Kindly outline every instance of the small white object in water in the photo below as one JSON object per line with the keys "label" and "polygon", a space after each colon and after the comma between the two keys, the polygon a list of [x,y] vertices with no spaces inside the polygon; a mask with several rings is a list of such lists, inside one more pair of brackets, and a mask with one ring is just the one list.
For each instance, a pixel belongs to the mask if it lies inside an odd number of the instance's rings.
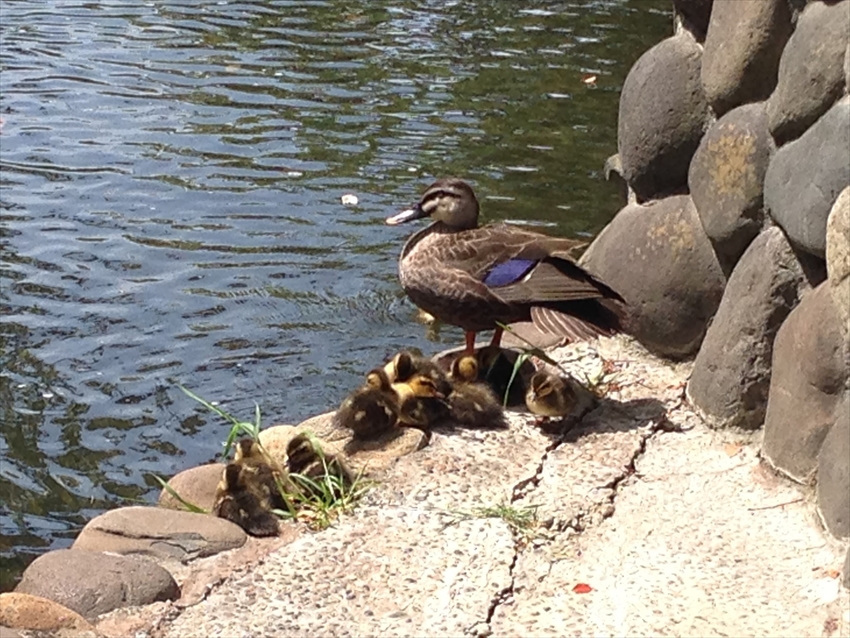
{"label": "small white object in water", "polygon": [[356,206],[359,201],[356,195],[350,194],[344,194],[341,198],[341,203],[344,205]]}

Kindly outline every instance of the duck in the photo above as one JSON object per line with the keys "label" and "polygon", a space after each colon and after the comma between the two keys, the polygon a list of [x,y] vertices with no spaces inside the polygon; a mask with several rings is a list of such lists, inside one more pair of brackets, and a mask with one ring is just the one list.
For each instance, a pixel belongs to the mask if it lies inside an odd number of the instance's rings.
{"label": "duck", "polygon": [[[416,379],[413,390],[416,397],[426,400],[420,401],[422,409],[426,411],[425,418],[431,423],[438,422],[448,416],[447,404],[440,399],[449,395],[452,389],[451,384],[445,371],[438,363],[428,358],[416,355],[408,351],[401,351],[395,355],[385,364],[384,371],[392,383],[398,397],[399,390],[407,397],[411,394],[403,387],[395,384],[409,384],[412,379]],[[431,381],[427,384],[426,379]]]}
{"label": "duck", "polygon": [[523,378],[519,371],[515,372],[515,364],[505,353],[501,347],[489,345],[478,349],[476,353],[479,369],[479,380],[488,384],[500,400],[504,402],[507,395],[507,405],[513,405],[524,402],[525,390],[523,383]]}
{"label": "duck", "polygon": [[397,397],[397,426],[402,427],[412,427],[428,431],[437,422],[449,413],[448,406],[445,401],[446,395],[439,390],[437,382],[431,376],[417,373],[405,381],[392,383],[392,387]]}
{"label": "duck", "polygon": [[505,325],[530,320],[540,332],[562,336],[565,342],[612,334],[622,330],[627,305],[620,294],[576,263],[570,254],[583,244],[576,241],[521,229],[505,224],[478,225],[479,204],[471,186],[460,178],[441,178],[429,186],[415,205],[385,219],[387,225],[397,225],[428,217],[433,223],[409,237],[400,254],[398,276],[405,293],[418,308],[444,323],[460,327],[465,333],[465,354],[473,354],[477,332],[494,330],[490,345],[499,346]]}
{"label": "duck", "polygon": [[526,404],[530,412],[537,415],[539,423],[554,418],[562,418],[568,415],[578,406],[578,396],[569,379],[551,373],[544,370],[538,370],[531,378],[526,395]]}
{"label": "duck", "polygon": [[244,437],[235,444],[234,458],[232,463],[239,466],[243,483],[250,481],[259,486],[267,493],[273,508],[283,508],[287,505],[281,492],[291,493],[293,489],[288,473],[278,461],[270,456],[258,441],[250,437]]}
{"label": "duck", "polygon": [[[329,476],[338,478],[332,485],[336,497],[340,496],[340,491],[352,485],[354,481],[354,475],[344,462],[335,455],[325,453],[318,444],[307,433],[300,433],[291,439],[287,446],[287,467],[291,477],[294,474],[309,480],[302,482],[303,491],[315,494],[318,490],[310,482],[322,482]],[[291,478],[297,481],[297,476]]]}
{"label": "duck", "polygon": [[374,440],[393,430],[397,422],[398,399],[384,368],[376,368],[367,373],[365,384],[351,393],[342,403],[333,416],[333,423],[335,427],[351,430],[353,440]]}
{"label": "duck", "polygon": [[228,463],[225,467],[220,481],[216,489],[214,504],[212,510],[214,515],[233,522],[250,535],[260,537],[278,536],[280,532],[278,518],[271,511],[272,507],[269,493],[265,485],[257,479],[257,475],[247,471],[242,465],[235,463]]}
{"label": "duck", "polygon": [[474,355],[461,355],[453,361],[451,371],[452,391],[448,398],[449,411],[453,422],[463,426],[478,428],[508,428],[508,423],[501,403],[491,387],[486,383],[479,381],[480,366],[478,357]]}

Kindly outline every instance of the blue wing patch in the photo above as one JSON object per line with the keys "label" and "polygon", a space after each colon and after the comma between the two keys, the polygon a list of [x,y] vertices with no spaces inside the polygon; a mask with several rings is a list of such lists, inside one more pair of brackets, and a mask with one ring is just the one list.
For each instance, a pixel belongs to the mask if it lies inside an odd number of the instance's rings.
{"label": "blue wing patch", "polygon": [[484,284],[489,287],[499,287],[508,285],[516,282],[523,278],[537,263],[537,260],[523,259],[517,258],[495,265],[486,275],[483,280]]}

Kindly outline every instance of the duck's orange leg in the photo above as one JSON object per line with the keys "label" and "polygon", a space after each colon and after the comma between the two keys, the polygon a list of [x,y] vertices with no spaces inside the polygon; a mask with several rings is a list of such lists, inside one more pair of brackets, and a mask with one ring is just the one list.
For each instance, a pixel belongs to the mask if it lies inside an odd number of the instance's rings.
{"label": "duck's orange leg", "polygon": [[465,331],[465,346],[464,355],[470,355],[474,354],[476,333],[475,331]]}
{"label": "duck's orange leg", "polygon": [[502,327],[497,327],[494,331],[492,339],[490,345],[492,347],[500,347],[500,343],[504,330]]}

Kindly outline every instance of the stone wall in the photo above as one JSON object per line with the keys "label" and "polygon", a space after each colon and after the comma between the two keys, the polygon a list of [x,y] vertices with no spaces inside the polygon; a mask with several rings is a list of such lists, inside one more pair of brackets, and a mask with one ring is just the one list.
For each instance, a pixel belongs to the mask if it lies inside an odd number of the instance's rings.
{"label": "stone wall", "polygon": [[674,34],[646,51],[631,67],[620,98],[617,154],[605,166],[616,168],[628,187],[623,208],[583,256],[583,262],[625,296],[633,309],[630,330],[651,352],[675,359],[696,356],[687,390],[689,399],[711,427],[755,430],[764,426],[763,458],[780,472],[801,483],[817,483],[817,504],[824,526],[838,538],[850,537],[850,327],[850,0],[674,0]]}

